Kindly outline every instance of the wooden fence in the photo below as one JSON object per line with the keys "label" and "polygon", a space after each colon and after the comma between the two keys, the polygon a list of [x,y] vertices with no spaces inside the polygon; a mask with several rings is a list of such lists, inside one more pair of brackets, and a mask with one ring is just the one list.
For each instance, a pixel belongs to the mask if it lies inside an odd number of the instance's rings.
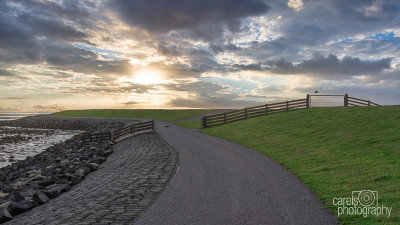
{"label": "wooden fence", "polygon": [[297,109],[304,109],[309,107],[309,98],[308,98],[270,104],[261,105],[252,107],[250,107],[225,113],[202,117],[201,124],[202,128],[206,128],[209,127],[223,124],[237,121],[249,118],[261,116],[266,115],[271,113],[282,112]]}
{"label": "wooden fence", "polygon": [[[301,99],[269,104],[261,105],[228,112],[209,116],[203,116],[201,120],[201,127],[206,128],[223,124],[237,121],[254,117],[256,117],[278,112],[284,112],[297,109],[306,109],[310,108],[310,101],[311,95],[307,94],[307,96],[305,99]],[[379,105],[369,100],[365,100],[348,96],[348,94],[343,95],[320,95],[323,96],[344,96],[344,106],[379,106]],[[311,96],[317,96],[316,94]]]}
{"label": "wooden fence", "polygon": [[155,129],[155,124],[154,119],[151,121],[139,123],[134,123],[131,125],[121,128],[117,130],[113,130],[105,132],[95,133],[97,132],[88,132],[83,134],[82,140],[85,142],[90,141],[107,140],[118,141],[125,137],[132,135],[136,133],[148,131],[151,131]]}
{"label": "wooden fence", "polygon": [[379,104],[372,102],[369,100],[365,100],[348,96],[348,94],[345,94],[344,99],[344,105],[347,106],[380,106]]}

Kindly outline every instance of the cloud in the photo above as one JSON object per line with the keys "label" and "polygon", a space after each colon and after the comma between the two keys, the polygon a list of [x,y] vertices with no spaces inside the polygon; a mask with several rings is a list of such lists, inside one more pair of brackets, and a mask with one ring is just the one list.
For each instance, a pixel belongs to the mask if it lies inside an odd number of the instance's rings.
{"label": "cloud", "polygon": [[226,89],[226,87],[213,83],[201,81],[192,82],[186,81],[182,81],[178,83],[172,83],[163,85],[164,87],[175,91],[183,92],[194,92],[200,94],[211,93],[215,93],[215,94],[220,91]]}
{"label": "cloud", "polygon": [[118,0],[116,1],[110,1],[110,5],[116,8],[119,13],[121,18],[127,23],[133,26],[142,28],[152,33],[161,34],[171,31],[182,31],[192,37],[200,39],[211,40],[222,36],[224,29],[228,30],[235,33],[241,30],[241,19],[253,16],[261,15],[265,13],[269,10],[269,6],[260,0],[221,0],[217,1],[209,0],[175,0],[171,1],[165,0],[140,0],[136,1],[124,0]]}
{"label": "cloud", "polygon": [[[373,1],[357,0],[353,1],[339,0],[325,0],[321,1],[307,1],[305,7],[294,15],[294,14],[283,9],[277,9],[282,12],[283,22],[280,26],[280,30],[288,43],[296,45],[305,45],[310,47],[343,37],[355,34],[370,32],[377,32],[391,28],[396,28],[400,17],[398,12],[399,8],[399,1],[384,1],[380,6],[379,12],[377,16],[371,17],[367,12],[367,8],[373,5]],[[280,7],[277,3],[271,6]]]}
{"label": "cloud", "polygon": [[55,69],[64,70],[71,70],[77,72],[89,74],[104,75],[109,75],[113,74],[126,75],[132,73],[133,67],[130,65],[128,60],[121,60],[111,61],[103,60],[99,59],[98,55],[92,52],[68,45],[62,45],[50,45],[45,48],[46,53],[43,58],[50,65]]}
{"label": "cloud", "polygon": [[283,59],[278,60],[271,63],[269,63],[270,70],[276,73],[281,74],[311,74],[323,76],[327,76],[333,78],[335,78],[330,76],[351,76],[371,74],[377,73],[390,68],[391,62],[391,58],[386,58],[378,60],[373,61],[365,60],[355,57],[346,56],[341,59],[334,55],[330,55],[326,57],[316,54],[313,58],[309,60],[305,60],[298,64],[294,64]]}
{"label": "cloud", "polygon": [[21,14],[17,19],[20,24],[29,24],[29,31],[31,35],[38,36],[45,36],[46,38],[50,38],[58,40],[81,41],[88,35],[77,30],[73,27],[65,24],[62,20],[51,18],[43,18],[35,16],[28,14]]}
{"label": "cloud", "polygon": [[67,109],[63,106],[60,106],[56,104],[54,105],[34,105],[32,108],[40,110],[45,110],[56,111],[54,110],[59,111]]}
{"label": "cloud", "polygon": [[128,105],[135,105],[139,104],[139,102],[133,101],[127,101],[129,102],[125,102],[121,104]]}
{"label": "cloud", "polygon": [[251,106],[263,104],[261,102],[253,101],[248,101],[237,99],[230,99],[229,96],[221,97],[211,97],[207,95],[202,95],[204,96],[193,96],[186,98],[176,98],[171,100],[169,104],[173,107],[183,107],[204,108],[221,109],[225,108],[229,109],[238,108],[242,108],[247,106]]}
{"label": "cloud", "polygon": [[288,6],[288,7],[292,8],[296,11],[300,11],[302,10],[304,5],[302,0],[289,0],[287,4]]}
{"label": "cloud", "polygon": [[3,97],[5,98],[0,98],[1,99],[13,100],[17,100],[28,99],[27,97]]}
{"label": "cloud", "polygon": [[14,73],[7,70],[1,69],[0,70],[0,78],[1,76],[8,77],[6,76],[11,76],[16,75]]}

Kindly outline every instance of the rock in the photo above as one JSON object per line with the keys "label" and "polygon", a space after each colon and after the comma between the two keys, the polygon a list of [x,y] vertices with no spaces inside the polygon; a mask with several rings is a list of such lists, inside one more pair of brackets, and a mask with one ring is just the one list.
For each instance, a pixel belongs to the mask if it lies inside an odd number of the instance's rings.
{"label": "rock", "polygon": [[5,209],[10,212],[11,210],[12,212],[12,209],[11,204],[14,202],[10,201],[7,201],[3,203],[0,205],[0,207]]}
{"label": "rock", "polygon": [[14,191],[14,192],[11,193],[4,197],[4,199],[9,201],[18,202],[24,200],[25,200],[25,198],[19,194],[20,193]]}
{"label": "rock", "polygon": [[6,193],[0,192],[0,198],[3,198],[9,194],[10,193]]}
{"label": "rock", "polygon": [[[99,169],[100,164],[106,161],[106,157],[113,152],[112,147],[115,144],[111,141],[81,142],[82,136],[77,135],[73,138],[64,142],[50,147],[44,151],[33,156],[29,156],[24,160],[18,161],[15,157],[10,157],[14,152],[6,149],[0,155],[6,161],[16,160],[17,162],[9,165],[0,169],[0,221],[8,220],[12,216],[30,209],[49,200],[70,189],[70,185],[78,184],[86,175],[95,170]],[[36,119],[21,119],[21,127],[31,126],[39,128],[52,128],[75,129],[100,130],[99,128],[106,130],[117,128],[116,124],[111,125],[107,124],[91,124],[86,121],[73,122],[69,121],[42,121],[38,124]],[[17,126],[15,121],[9,125]],[[122,122],[119,126],[123,126]],[[1,212],[4,208],[5,212]]]}
{"label": "rock", "polygon": [[63,164],[68,164],[70,161],[67,159],[62,160],[60,163]]}
{"label": "rock", "polygon": [[33,196],[32,200],[39,204],[45,203],[46,202],[50,200],[48,196],[44,193],[40,191],[36,191],[36,192]]}
{"label": "rock", "polygon": [[76,173],[77,173],[78,176],[83,177],[85,176],[85,170],[81,168],[79,169],[78,169]]}
{"label": "rock", "polygon": [[79,183],[82,179],[81,177],[76,175],[72,175],[71,182],[72,185],[75,185]]}
{"label": "rock", "polygon": [[53,179],[49,178],[45,178],[41,179],[39,182],[38,180],[38,184],[42,187],[48,186],[55,183],[55,181]]}
{"label": "rock", "polygon": [[85,175],[89,174],[92,170],[88,167],[86,166],[85,166],[80,169],[83,169],[85,171]]}
{"label": "rock", "polygon": [[3,223],[8,221],[12,219],[12,215],[5,209],[0,208],[0,223]]}
{"label": "rock", "polygon": [[99,167],[100,166],[96,163],[90,163],[88,164],[90,169],[95,170],[97,170]]}
{"label": "rock", "polygon": [[27,211],[33,207],[33,205],[31,201],[28,201],[24,200],[22,201],[14,202],[11,204],[13,209],[12,213],[15,215],[22,213],[26,211]]}
{"label": "rock", "polygon": [[42,190],[41,191],[46,194],[51,198],[53,198],[59,195],[60,194],[65,191],[69,191],[71,189],[69,185],[67,184],[52,184],[54,185],[47,186],[46,189]]}
{"label": "rock", "polygon": [[28,197],[33,197],[33,196],[35,192],[35,191],[31,189],[27,189],[27,190],[20,192],[19,194],[26,199]]}

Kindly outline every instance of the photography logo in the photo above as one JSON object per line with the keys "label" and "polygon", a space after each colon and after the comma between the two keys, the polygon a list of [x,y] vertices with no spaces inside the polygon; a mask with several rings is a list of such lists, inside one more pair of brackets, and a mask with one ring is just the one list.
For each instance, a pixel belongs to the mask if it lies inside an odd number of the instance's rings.
{"label": "photography logo", "polygon": [[361,206],[370,206],[374,205],[375,202],[377,207],[378,205],[378,193],[377,191],[363,190],[361,191],[353,191],[352,194],[352,198],[357,198]]}
{"label": "photography logo", "polygon": [[361,215],[365,217],[370,216],[385,216],[389,217],[391,213],[392,207],[388,207],[384,205],[379,205],[379,196],[377,191],[365,190],[359,191],[352,191],[352,197],[337,197],[333,198],[333,204],[338,207],[338,217],[345,215]]}

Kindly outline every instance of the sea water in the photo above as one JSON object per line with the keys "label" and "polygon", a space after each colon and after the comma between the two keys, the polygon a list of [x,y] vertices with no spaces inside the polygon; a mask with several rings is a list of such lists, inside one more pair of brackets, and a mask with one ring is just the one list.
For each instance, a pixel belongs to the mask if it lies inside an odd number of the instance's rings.
{"label": "sea water", "polygon": [[25,117],[29,116],[40,115],[45,115],[50,113],[33,113],[29,112],[25,113],[13,112],[11,113],[0,113],[0,121],[9,120],[14,120]]}
{"label": "sea water", "polygon": [[52,129],[24,128],[18,127],[0,126],[0,168],[4,167],[11,164],[16,161],[20,160],[24,160],[26,157],[35,155],[56,144],[61,143],[71,138],[81,132],[68,130]]}

